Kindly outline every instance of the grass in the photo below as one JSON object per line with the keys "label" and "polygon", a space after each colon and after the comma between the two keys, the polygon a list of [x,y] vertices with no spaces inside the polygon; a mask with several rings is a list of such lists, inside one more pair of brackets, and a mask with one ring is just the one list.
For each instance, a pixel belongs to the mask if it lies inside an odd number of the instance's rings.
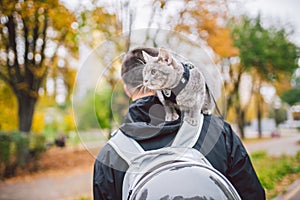
{"label": "grass", "polygon": [[252,154],[251,155],[252,162],[259,178],[267,193],[267,199],[273,198],[280,193],[285,191],[287,186],[291,184],[294,180],[300,177],[300,152],[298,152],[296,156],[289,156],[283,155],[279,157],[275,157],[267,155],[267,153],[263,151],[260,151]]}

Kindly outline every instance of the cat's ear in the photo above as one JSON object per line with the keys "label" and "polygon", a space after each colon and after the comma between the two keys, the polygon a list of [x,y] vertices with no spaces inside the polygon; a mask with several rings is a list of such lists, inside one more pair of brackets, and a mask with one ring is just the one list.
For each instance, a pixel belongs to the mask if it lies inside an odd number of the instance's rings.
{"label": "cat's ear", "polygon": [[162,48],[159,49],[158,60],[160,60],[167,63],[169,65],[171,65],[173,61],[172,57],[166,49]]}
{"label": "cat's ear", "polygon": [[142,54],[144,59],[146,63],[153,61],[153,57],[144,51],[142,51]]}

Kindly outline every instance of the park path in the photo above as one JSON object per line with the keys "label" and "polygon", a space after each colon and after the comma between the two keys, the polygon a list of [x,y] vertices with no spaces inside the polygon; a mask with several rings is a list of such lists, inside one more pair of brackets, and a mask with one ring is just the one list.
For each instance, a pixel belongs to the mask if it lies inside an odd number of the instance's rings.
{"label": "park path", "polygon": [[89,169],[72,171],[68,173],[64,174],[57,174],[49,176],[44,177],[30,178],[30,180],[24,180],[8,182],[4,183],[0,183],[0,199],[3,200],[49,200],[58,199],[56,200],[65,199],[80,199],[80,197],[92,197],[92,168]]}
{"label": "park path", "polygon": [[278,156],[283,154],[290,155],[295,155],[299,150],[300,152],[300,134],[298,133],[293,133],[295,134],[291,134],[283,136],[279,138],[264,139],[260,141],[252,142],[247,142],[246,141],[245,146],[248,152],[251,153],[257,151],[265,151],[270,155]]}
{"label": "park path", "polygon": [[[42,200],[55,199],[62,200],[66,199],[69,200],[80,199],[80,197],[92,197],[92,184],[93,166],[83,169],[77,169],[61,174],[48,175],[27,180],[25,179],[12,181],[0,182],[0,200],[17,200],[21,199],[24,200],[31,199]],[[283,153],[290,154],[296,154],[297,151],[300,151],[300,134],[291,134],[291,135],[254,142],[244,143],[249,153],[261,150],[265,150],[272,155],[279,155]],[[299,184],[293,187],[291,200],[294,199],[300,199],[300,182],[298,181]]]}

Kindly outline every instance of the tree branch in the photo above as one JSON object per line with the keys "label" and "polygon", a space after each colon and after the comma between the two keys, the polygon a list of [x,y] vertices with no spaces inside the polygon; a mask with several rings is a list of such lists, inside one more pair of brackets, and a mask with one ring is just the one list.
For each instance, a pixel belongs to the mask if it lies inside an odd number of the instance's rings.
{"label": "tree branch", "polygon": [[17,46],[16,39],[17,35],[16,34],[16,26],[13,15],[9,16],[8,17],[8,21],[6,25],[7,26],[9,35],[8,36],[8,41],[9,43],[6,50],[7,52],[8,54],[9,53],[9,50],[12,49],[14,53],[14,61],[13,65],[10,65],[9,60],[9,58],[7,64],[12,67],[13,67],[14,71],[12,73],[12,69],[8,69],[10,75],[17,80],[21,80],[22,79],[18,62]]}
{"label": "tree branch", "polygon": [[41,68],[43,64],[44,58],[45,60],[45,55],[44,53],[46,45],[46,31],[48,27],[48,9],[45,9],[44,20],[44,25],[42,33],[43,35],[43,43],[41,49],[41,60],[39,66]]}
{"label": "tree branch", "polygon": [[6,83],[15,91],[15,87],[13,82],[6,76],[1,72],[0,73],[0,79],[1,79]]}
{"label": "tree branch", "polygon": [[26,77],[27,76],[29,72],[28,67],[29,59],[28,61],[29,45],[28,38],[29,30],[27,25],[25,21],[25,19],[24,21],[22,17],[23,24],[24,30],[24,41],[25,45],[24,50],[24,71],[25,71],[24,75],[25,73],[24,77]]}
{"label": "tree branch", "polygon": [[[38,38],[39,23],[38,18],[38,12],[36,9],[35,16],[35,25],[33,29],[33,49],[34,55],[37,51],[36,50],[36,42]],[[32,62],[34,66],[36,63],[34,57],[33,57]]]}

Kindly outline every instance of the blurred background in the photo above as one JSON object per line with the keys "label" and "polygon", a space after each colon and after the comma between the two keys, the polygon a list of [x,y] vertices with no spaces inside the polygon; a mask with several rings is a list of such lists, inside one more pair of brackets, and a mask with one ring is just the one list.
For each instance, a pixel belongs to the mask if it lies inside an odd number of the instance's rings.
{"label": "blurred background", "polygon": [[232,125],[250,153],[254,166],[267,193],[267,199],[300,199],[300,29],[300,2],[296,0],[256,0],[252,1],[238,0],[221,0],[217,1],[205,0],[194,1],[182,0],[147,0],[143,1],[123,0],[106,1],[102,0],[37,0],[33,1],[21,0],[2,0],[0,4],[0,172],[0,199],[92,199],[92,184],[93,162],[98,152],[109,137],[110,132],[120,124],[129,104],[129,100],[124,93],[120,75],[122,55],[130,49],[137,46],[166,47],[204,67],[222,113]]}

